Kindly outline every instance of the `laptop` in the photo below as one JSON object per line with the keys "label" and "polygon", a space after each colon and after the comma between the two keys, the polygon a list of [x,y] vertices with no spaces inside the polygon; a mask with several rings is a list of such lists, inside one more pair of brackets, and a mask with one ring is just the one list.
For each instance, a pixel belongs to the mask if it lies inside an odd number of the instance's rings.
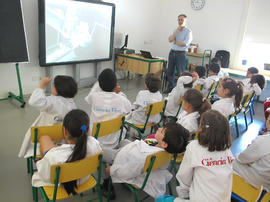
{"label": "laptop", "polygon": [[152,57],[151,53],[147,51],[140,50],[142,56],[149,59],[159,59],[157,58]]}

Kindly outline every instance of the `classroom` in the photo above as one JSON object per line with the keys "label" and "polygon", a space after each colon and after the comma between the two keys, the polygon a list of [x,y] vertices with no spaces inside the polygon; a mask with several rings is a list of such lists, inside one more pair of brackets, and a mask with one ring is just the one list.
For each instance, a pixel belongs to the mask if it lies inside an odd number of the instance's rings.
{"label": "classroom", "polygon": [[[48,60],[48,51],[46,62],[42,58],[40,31],[41,22],[39,18],[40,4],[46,0],[17,0],[21,5],[28,56],[28,61],[19,62],[19,80],[15,67],[16,59],[12,62],[0,62],[0,124],[2,139],[0,145],[2,163],[0,169],[1,174],[0,191],[1,201],[34,201],[30,173],[27,172],[27,160],[18,156],[27,131],[40,115],[41,108],[33,105],[35,101],[33,97],[34,91],[48,97],[57,89],[55,78],[60,75],[68,76],[60,79],[74,79],[77,84],[74,96],[69,96],[70,102],[65,105],[69,110],[77,108],[86,112],[90,118],[90,124],[84,132],[91,131],[95,120],[100,121],[90,113],[93,109],[96,114],[111,113],[125,115],[126,122],[135,120],[131,108],[136,111],[138,104],[137,99],[141,91],[146,92],[147,78],[160,80],[158,92],[151,102],[144,100],[144,105],[167,100],[164,110],[167,122],[179,125],[183,134],[187,131],[195,134],[195,139],[202,133],[202,126],[196,122],[194,131],[190,132],[186,127],[194,128],[190,122],[180,117],[191,108],[196,111],[186,92],[191,92],[192,86],[195,82],[193,73],[181,75],[176,72],[177,78],[168,78],[169,53],[177,46],[177,34],[171,38],[179,26],[179,17],[183,16],[185,24],[182,29],[191,30],[192,36],[186,48],[175,50],[185,54],[185,70],[195,71],[197,66],[203,66],[209,70],[216,67],[211,60],[220,49],[229,52],[228,67],[221,68],[229,77],[217,77],[215,88],[210,92],[211,83],[205,95],[202,83],[200,89],[193,92],[202,100],[201,104],[208,108],[204,111],[213,117],[217,115],[210,108],[223,112],[225,119],[219,130],[229,130],[227,144],[221,149],[206,150],[209,156],[200,156],[202,165],[221,173],[220,167],[226,167],[227,178],[220,174],[220,180],[226,179],[224,187],[217,188],[216,192],[222,189],[230,193],[235,191],[234,196],[229,195],[221,199],[215,193],[212,198],[201,194],[206,190],[193,191],[199,186],[186,184],[191,158],[195,157],[192,147],[197,147],[195,153],[203,153],[205,147],[194,143],[201,140],[190,140],[193,144],[184,145],[180,153],[185,151],[191,155],[181,160],[185,163],[179,165],[171,165],[175,159],[171,161],[169,169],[172,176],[171,182],[172,192],[167,188],[163,194],[172,195],[177,198],[173,201],[209,201],[216,199],[222,201],[241,201],[241,199],[252,201],[270,201],[270,195],[267,185],[258,187],[252,180],[244,178],[250,174],[235,177],[233,171],[236,161],[241,169],[240,161],[237,156],[248,148],[261,164],[265,167],[256,169],[267,170],[270,163],[267,158],[270,152],[266,144],[270,141],[270,136],[266,121],[264,103],[270,94],[270,60],[268,52],[270,48],[269,34],[270,30],[268,25],[270,2],[266,0],[146,0],[118,0],[96,1],[109,7],[112,6],[112,20],[109,12],[101,11],[102,23],[106,17],[111,20],[109,29],[99,26],[99,37],[94,34],[90,37],[85,31],[86,24],[80,22],[77,33],[84,33],[81,38],[71,38],[70,42],[63,41],[66,46],[82,46],[78,62]],[[112,168],[117,166],[110,162],[111,174],[116,198],[111,201],[122,202],[135,201],[131,191],[113,176]],[[252,76],[262,75],[265,83],[261,89],[260,81],[250,84],[253,92],[245,94],[245,86],[240,87],[239,80],[244,82],[249,67],[255,67],[259,71]],[[135,143],[150,142],[147,146],[153,143],[147,135],[152,134],[148,129],[140,133],[130,124],[126,124],[128,138],[138,132],[133,138],[134,141],[120,148],[117,152]],[[102,96],[97,106],[91,105],[99,96],[92,96],[91,92],[98,91],[96,87],[103,91],[116,93],[118,97],[109,96],[107,103]],[[105,91],[100,83],[104,72],[116,76],[113,84]],[[83,196],[77,195],[62,201],[86,201],[99,193],[88,191]],[[171,107],[170,99],[177,94],[181,104],[177,100],[176,108],[171,111],[178,113],[171,114],[165,110]],[[236,114],[228,112],[221,95],[232,101]],[[75,23],[67,25],[61,32],[64,37],[73,31],[71,27],[76,25],[76,19],[70,17]],[[198,193],[196,197],[189,195],[180,196],[178,188],[183,189],[183,184],[189,192]],[[243,87],[240,103],[236,108],[238,92],[232,93],[231,82],[237,91]],[[156,194],[150,193],[146,201],[166,201]],[[24,101],[21,102],[9,96],[9,91],[17,95],[21,93]],[[87,14],[70,9],[68,13],[84,18]],[[143,58],[141,50],[150,52],[154,59]],[[148,194],[148,185],[145,191],[138,191],[138,198],[141,199]],[[156,137],[165,133],[168,129],[160,130],[155,126]],[[100,56],[102,48],[97,47],[103,43],[107,51],[105,56]],[[245,95],[252,95],[247,106],[243,108]],[[251,146],[259,141],[266,147],[255,148]],[[258,160],[254,155],[261,152],[265,155]],[[53,119],[62,123],[64,116],[60,116]],[[183,89],[190,89],[183,92],[175,88],[180,84]],[[87,50],[83,48],[92,43],[94,48]],[[201,123],[209,121],[206,116],[202,116]],[[145,76],[149,71],[156,74],[152,77]],[[116,154],[116,164],[123,152]],[[111,83],[104,75],[103,81],[109,83],[105,88]],[[43,201],[42,196],[38,190],[38,200]],[[74,56],[75,51],[62,57]],[[78,0],[78,2],[93,2],[90,0]],[[60,4],[74,0],[61,0]],[[95,146],[106,152],[101,142],[101,147]],[[126,64],[132,66],[129,73]],[[115,99],[116,105],[108,105]],[[45,77],[52,77],[52,80],[44,80]],[[259,86],[259,94],[254,88]],[[208,101],[215,104],[207,106]],[[158,139],[153,145],[159,145]],[[58,3],[48,0],[53,5]],[[89,43],[82,43],[85,38]],[[170,122],[169,116],[175,117]],[[207,131],[210,124],[205,124]],[[99,143],[92,137],[95,144]],[[88,60],[89,55],[95,55]],[[220,70],[222,62],[218,64]],[[184,87],[191,83],[191,87]],[[142,71],[141,64],[145,65]],[[222,88],[224,94],[220,94]],[[121,93],[126,95],[120,97]]]}

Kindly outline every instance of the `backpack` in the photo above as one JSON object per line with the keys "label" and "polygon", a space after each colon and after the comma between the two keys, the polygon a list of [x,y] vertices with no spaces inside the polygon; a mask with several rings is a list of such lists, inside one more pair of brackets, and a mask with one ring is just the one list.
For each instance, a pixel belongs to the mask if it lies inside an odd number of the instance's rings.
{"label": "backpack", "polygon": [[227,68],[229,67],[230,57],[230,52],[229,52],[225,50],[218,50],[215,55],[215,57],[219,58],[221,62],[221,67],[223,68]]}

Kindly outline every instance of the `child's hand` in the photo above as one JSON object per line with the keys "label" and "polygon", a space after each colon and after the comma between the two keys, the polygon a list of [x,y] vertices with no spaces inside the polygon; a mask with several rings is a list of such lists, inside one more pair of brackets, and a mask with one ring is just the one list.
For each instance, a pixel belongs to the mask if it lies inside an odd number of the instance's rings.
{"label": "child's hand", "polygon": [[111,166],[107,167],[106,167],[105,171],[107,176],[110,176],[110,168]]}
{"label": "child's hand", "polygon": [[40,88],[44,89],[52,80],[52,78],[47,77],[43,78],[40,82]]}
{"label": "child's hand", "polygon": [[115,94],[116,93],[120,93],[121,92],[120,88],[121,87],[117,84],[115,88],[114,89]]}

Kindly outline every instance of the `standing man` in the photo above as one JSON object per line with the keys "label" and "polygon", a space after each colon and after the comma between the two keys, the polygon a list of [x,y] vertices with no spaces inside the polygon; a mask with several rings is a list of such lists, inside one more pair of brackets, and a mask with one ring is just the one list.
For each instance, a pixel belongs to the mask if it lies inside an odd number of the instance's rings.
{"label": "standing man", "polygon": [[183,72],[185,68],[186,62],[186,53],[190,44],[192,40],[192,34],[191,30],[186,27],[185,28],[186,20],[187,16],[184,14],[180,14],[178,17],[178,23],[179,25],[172,35],[169,38],[169,42],[173,44],[172,45],[169,55],[168,64],[167,74],[168,82],[169,82],[168,89],[163,93],[170,93],[171,91],[174,87],[174,74],[176,68],[179,74]]}

